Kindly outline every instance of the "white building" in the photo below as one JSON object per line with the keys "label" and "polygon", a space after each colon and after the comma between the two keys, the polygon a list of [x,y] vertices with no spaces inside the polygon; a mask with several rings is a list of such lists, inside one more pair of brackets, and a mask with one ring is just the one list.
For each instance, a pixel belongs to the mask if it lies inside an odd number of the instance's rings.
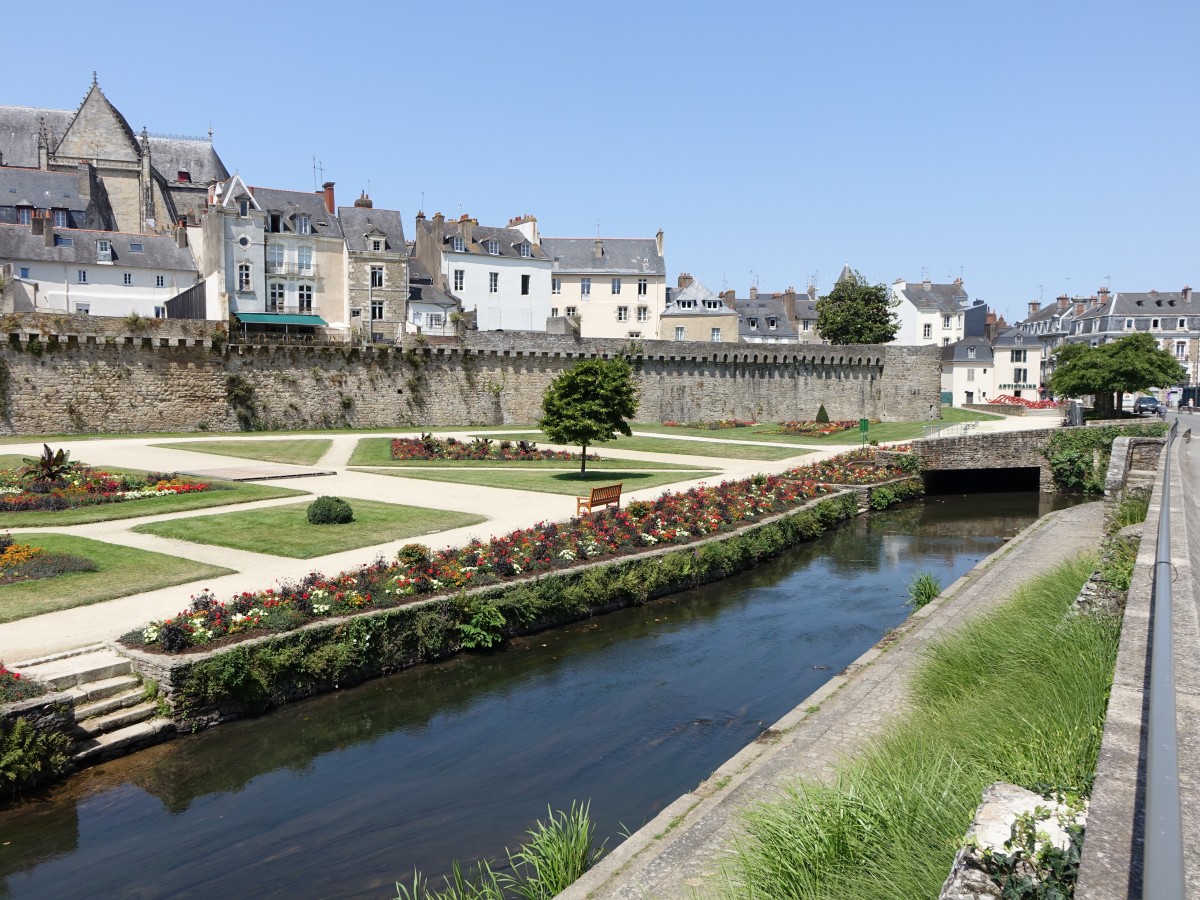
{"label": "white building", "polygon": [[928,280],[918,283],[910,283],[898,278],[891,286],[892,297],[899,302],[895,310],[899,320],[899,327],[894,342],[906,345],[935,345],[946,346],[967,337],[983,337],[985,328],[986,306],[981,300],[971,301],[960,278],[949,284],[935,284]]}
{"label": "white building", "polygon": [[986,403],[1003,394],[1029,400],[1044,399],[1039,389],[1042,358],[1042,344],[1037,338],[1018,328],[1006,328],[990,340],[986,337],[968,337],[946,346],[942,352],[942,383],[943,401],[955,406]]}

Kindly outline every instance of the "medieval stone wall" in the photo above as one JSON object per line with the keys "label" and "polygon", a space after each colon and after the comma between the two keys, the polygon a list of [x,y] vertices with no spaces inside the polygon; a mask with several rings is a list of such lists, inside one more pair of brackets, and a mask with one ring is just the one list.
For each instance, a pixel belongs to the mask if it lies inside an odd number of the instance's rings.
{"label": "medieval stone wall", "polygon": [[538,418],[543,391],[557,375],[582,358],[628,356],[632,360],[641,392],[639,419],[688,421],[730,418],[763,421],[812,419],[822,403],[831,419],[919,420],[938,416],[939,347],[797,345],[793,347],[592,339],[534,333],[472,332],[458,342],[363,349],[225,345],[213,323],[170,320],[133,322],[85,316],[28,316],[0,319],[8,338],[0,347],[0,393],[3,432],[15,434],[216,430],[237,430],[240,419],[267,428],[323,426],[382,427],[392,425],[527,424]]}

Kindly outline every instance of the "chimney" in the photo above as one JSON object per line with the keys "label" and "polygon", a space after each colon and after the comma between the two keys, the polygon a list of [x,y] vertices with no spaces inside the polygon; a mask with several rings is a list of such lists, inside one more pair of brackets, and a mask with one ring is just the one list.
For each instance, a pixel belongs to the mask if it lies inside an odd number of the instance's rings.
{"label": "chimney", "polygon": [[463,214],[459,221],[459,225],[460,231],[465,243],[468,247],[474,240],[474,227],[478,224],[477,220],[470,218],[467,214]]}
{"label": "chimney", "polygon": [[922,283],[923,290],[929,291],[932,285],[929,278],[925,278]]}
{"label": "chimney", "polygon": [[1190,300],[1190,294],[1191,290],[1190,286],[1186,285],[1182,288],[1181,294],[1184,301],[1186,302]]}
{"label": "chimney", "polygon": [[731,308],[735,307],[736,294],[733,289],[730,289],[719,295],[726,305]]}
{"label": "chimney", "polygon": [[51,247],[55,245],[53,218],[52,220],[50,210],[46,210],[43,220],[43,230],[44,242],[46,247]]}
{"label": "chimney", "polygon": [[43,233],[43,228],[44,224],[42,219],[38,210],[34,209],[32,213],[30,225],[31,229],[31,234],[40,235]]}
{"label": "chimney", "polygon": [[985,329],[984,336],[986,340],[990,342],[994,341],[998,330],[997,317],[994,312],[989,311],[985,317]]}
{"label": "chimney", "polygon": [[598,238],[594,242],[594,257],[601,260],[604,256],[604,249],[602,240]]}
{"label": "chimney", "polygon": [[1108,302],[1110,295],[1110,290],[1106,285],[1097,290],[1098,298],[1097,305]]}
{"label": "chimney", "polygon": [[796,310],[796,292],[792,286],[788,286],[783,295],[783,304],[786,318],[793,324],[797,321]]}
{"label": "chimney", "polygon": [[1084,303],[1080,301],[1077,301],[1074,307],[1076,316],[1081,316],[1084,314],[1086,307]]}
{"label": "chimney", "polygon": [[335,183],[331,181],[327,181],[322,186],[324,194],[324,204],[329,215],[334,215],[336,211],[334,189]]}
{"label": "chimney", "polygon": [[657,232],[655,239],[656,241],[656,251],[658,256],[663,256],[663,246],[664,234],[662,229],[660,228]]}
{"label": "chimney", "polygon": [[752,286],[749,290],[749,299],[753,301],[757,299],[758,294],[758,290],[756,286]]}
{"label": "chimney", "polygon": [[1068,308],[1069,300],[1066,295],[1060,295],[1056,300],[1059,312],[1063,312]]}
{"label": "chimney", "polygon": [[185,218],[180,218],[177,222],[175,230],[175,239],[177,248],[182,249],[188,247],[188,238]]}
{"label": "chimney", "polygon": [[373,208],[373,202],[369,197],[364,190],[360,192],[360,198],[356,199],[353,205],[358,208]]}
{"label": "chimney", "polygon": [[1028,308],[1028,315],[1032,316],[1036,314],[1040,311],[1040,301],[1029,301]]}
{"label": "chimney", "polygon": [[693,277],[687,273],[680,273],[678,277],[677,285],[679,289],[685,289],[693,283]]}

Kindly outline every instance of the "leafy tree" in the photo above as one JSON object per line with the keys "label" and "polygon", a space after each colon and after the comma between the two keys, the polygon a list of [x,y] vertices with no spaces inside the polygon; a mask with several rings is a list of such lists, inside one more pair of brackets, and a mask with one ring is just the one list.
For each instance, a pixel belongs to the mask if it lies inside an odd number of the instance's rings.
{"label": "leafy tree", "polygon": [[1056,353],[1057,366],[1049,380],[1050,389],[1057,395],[1071,397],[1094,395],[1097,415],[1109,417],[1122,408],[1123,394],[1145,390],[1151,387],[1167,387],[1187,380],[1187,372],[1171,353],[1160,348],[1154,337],[1144,332],[1127,336],[1113,342],[1094,347],[1080,343],[1068,345]]}
{"label": "leafy tree", "polygon": [[891,297],[888,287],[882,284],[871,285],[857,272],[844,274],[828,295],[818,299],[816,328],[822,337],[834,344],[888,343],[894,339],[899,326],[895,308],[899,303]]}
{"label": "leafy tree", "polygon": [[628,436],[632,433],[626,420],[635,416],[638,402],[630,365],[623,357],[609,360],[585,360],[559,375],[549,387],[543,398],[543,416],[538,422],[539,427],[555,442],[582,445],[581,479],[585,475],[587,447],[594,442],[611,440],[619,433]]}

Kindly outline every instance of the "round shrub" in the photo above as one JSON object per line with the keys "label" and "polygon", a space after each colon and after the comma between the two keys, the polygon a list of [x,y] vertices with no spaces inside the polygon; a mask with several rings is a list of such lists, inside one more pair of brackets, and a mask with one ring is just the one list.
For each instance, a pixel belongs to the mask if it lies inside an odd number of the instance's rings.
{"label": "round shrub", "polygon": [[351,506],[344,500],[338,497],[320,496],[307,507],[307,518],[310,523],[315,525],[336,524],[344,524],[354,521]]}

